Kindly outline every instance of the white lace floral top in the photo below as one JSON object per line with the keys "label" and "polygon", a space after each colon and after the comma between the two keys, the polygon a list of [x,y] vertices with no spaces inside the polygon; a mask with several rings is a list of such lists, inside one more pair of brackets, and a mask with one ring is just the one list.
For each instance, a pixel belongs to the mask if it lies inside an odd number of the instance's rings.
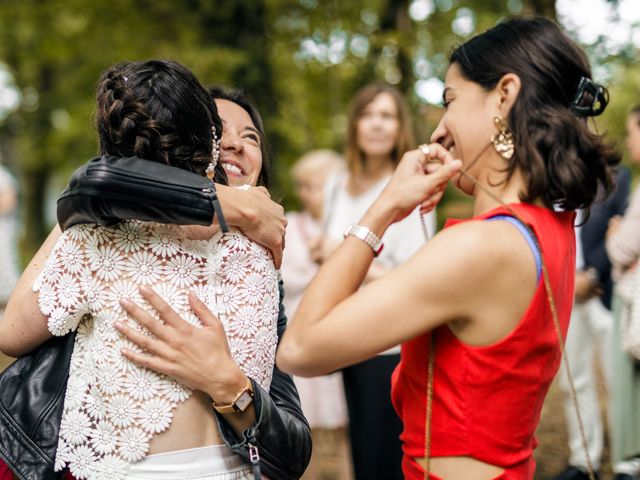
{"label": "white lace floral top", "polygon": [[[40,310],[47,317],[49,331],[56,336],[78,329],[72,356],[56,459],[56,471],[68,466],[75,477],[81,479],[123,479],[130,464],[145,458],[152,435],[165,431],[171,425],[173,407],[190,397],[191,391],[169,377],[134,365],[120,354],[122,348],[141,351],[116,331],[113,325],[116,320],[127,321],[119,302],[124,296],[149,309],[136,288],[143,284],[152,286],[183,318],[197,326],[202,326],[188,306],[187,294],[192,289],[223,322],[232,354],[245,373],[267,390],[270,386],[277,342],[278,287],[277,273],[267,251],[236,231],[217,235],[208,241],[181,240],[177,227],[130,221],[126,221],[113,228],[85,225],[73,226],[62,234],[33,288],[38,294]],[[138,330],[143,330],[139,324],[129,320]]]}

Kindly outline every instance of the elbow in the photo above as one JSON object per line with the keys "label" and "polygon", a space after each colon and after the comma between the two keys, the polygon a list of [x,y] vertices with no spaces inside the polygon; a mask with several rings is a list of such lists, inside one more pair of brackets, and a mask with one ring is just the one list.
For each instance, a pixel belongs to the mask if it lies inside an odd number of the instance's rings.
{"label": "elbow", "polygon": [[26,353],[21,350],[15,349],[9,346],[10,347],[5,347],[4,345],[0,344],[0,353],[1,353],[8,357],[15,358],[16,358]]}
{"label": "elbow", "polygon": [[10,357],[17,358],[30,352],[36,345],[29,343],[27,339],[24,338],[24,332],[18,331],[14,326],[16,320],[12,314],[13,310],[7,309],[4,316],[0,322],[0,353]]}
{"label": "elbow", "polygon": [[299,349],[289,335],[285,334],[285,335],[279,345],[276,354],[276,364],[278,368],[285,373],[299,375],[298,364]]}
{"label": "elbow", "polygon": [[4,331],[3,325],[0,323],[0,353],[10,357],[16,358],[26,353],[21,349],[19,347],[13,339],[13,336]]}
{"label": "elbow", "polygon": [[311,377],[321,374],[309,361],[308,351],[299,341],[289,334],[291,332],[286,332],[277,350],[276,357],[276,364],[279,369],[286,373],[302,377]]}

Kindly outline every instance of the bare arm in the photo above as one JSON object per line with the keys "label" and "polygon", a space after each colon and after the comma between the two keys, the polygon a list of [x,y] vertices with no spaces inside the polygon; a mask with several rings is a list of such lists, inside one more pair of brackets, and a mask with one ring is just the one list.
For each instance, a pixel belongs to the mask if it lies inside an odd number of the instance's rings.
{"label": "bare arm", "polygon": [[[412,271],[401,273],[414,268],[417,262],[410,262],[356,292],[364,280],[374,258],[371,249],[360,240],[350,237],[345,239],[331,257],[324,263],[319,272],[307,289],[290,328],[284,335],[277,357],[278,364],[281,369],[301,375],[316,375],[369,357],[416,335],[426,327],[416,315],[420,308],[413,301],[420,301],[420,287]],[[419,151],[407,152],[382,195],[369,210],[360,223],[381,237],[391,224],[404,218],[419,204],[434,206],[447,182],[456,172],[459,167],[445,150],[441,149],[442,160],[447,163],[429,176],[424,173],[424,155]],[[403,318],[402,327],[399,322],[392,322],[392,318]],[[447,311],[445,319],[452,313]]]}
{"label": "bare arm", "polygon": [[[281,267],[284,245],[285,228],[287,224],[282,206],[271,199],[268,191],[263,187],[255,187],[245,190],[223,185],[216,184],[216,190],[227,224],[238,227],[250,239],[262,245],[270,251],[277,269]],[[183,226],[182,228],[189,239],[210,239],[219,229],[218,219],[216,215],[211,226]]]}
{"label": "bare arm", "polygon": [[[487,345],[499,340],[512,330],[526,309],[536,289],[536,269],[533,256],[523,236],[509,222],[468,222],[439,233],[413,257],[383,277],[359,289],[373,258],[372,250],[359,239],[348,237],[322,267],[306,291],[296,315],[283,339],[277,355],[277,364],[282,370],[305,376],[318,375],[361,361],[400,343],[416,337],[446,323],[462,341],[476,345]],[[419,189],[410,177],[402,178],[400,163],[396,174],[389,186],[360,222],[381,236],[390,223],[398,219],[393,188]],[[436,186],[449,174],[445,171],[433,177]],[[433,198],[433,187],[424,186],[427,192],[422,198]],[[398,197],[407,198],[403,191]]]}
{"label": "bare arm", "polygon": [[525,310],[535,290],[535,262],[523,236],[508,222],[469,222],[444,231],[437,235],[412,258],[383,277],[358,289],[372,257],[370,247],[351,236],[323,266],[307,290],[295,317],[284,336],[277,355],[278,368],[303,376],[312,376],[328,372],[364,360],[393,346],[419,336],[447,322],[459,338],[470,344],[485,345],[499,340],[511,331]]}
{"label": "bare arm", "polygon": [[32,290],[34,282],[43,269],[44,263],[49,256],[61,233],[59,227],[56,226],[31,261],[23,273],[9,300],[5,314],[0,323],[0,351],[10,356],[17,357],[29,352],[52,337],[47,327],[47,322],[38,305],[37,293]]}

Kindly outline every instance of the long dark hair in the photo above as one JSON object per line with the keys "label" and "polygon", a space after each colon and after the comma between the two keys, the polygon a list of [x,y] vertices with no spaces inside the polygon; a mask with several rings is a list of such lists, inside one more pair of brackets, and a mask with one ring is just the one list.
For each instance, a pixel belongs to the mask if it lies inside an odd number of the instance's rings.
{"label": "long dark hair", "polygon": [[[594,201],[600,182],[609,193],[613,184],[610,166],[620,163],[620,155],[598,135],[588,128],[586,116],[600,114],[606,105],[608,97],[604,88],[592,83],[589,63],[583,51],[563,33],[554,22],[541,18],[519,18],[506,21],[473,38],[453,51],[449,61],[459,66],[463,76],[488,90],[492,89],[505,74],[514,73],[521,79],[521,89],[507,119],[514,138],[515,152],[506,169],[508,179],[519,168],[527,185],[527,190],[520,199],[529,203],[540,197],[547,207],[558,206],[567,210],[586,208]],[[590,107],[593,96],[585,95],[588,106],[574,104],[582,78],[598,88],[598,109]]]}
{"label": "long dark hair", "polygon": [[233,89],[218,85],[208,87],[209,95],[214,99],[226,100],[236,104],[245,110],[249,115],[260,136],[260,147],[262,158],[262,166],[257,181],[257,185],[269,188],[270,184],[270,175],[272,158],[271,157],[271,150],[267,140],[262,118],[258,111],[246,93],[239,89]]}
{"label": "long dark hair", "polygon": [[[203,175],[212,157],[212,126],[220,139],[222,134],[222,124],[215,105],[211,100],[206,90],[189,70],[176,62],[161,60],[122,62],[106,70],[99,79],[96,95],[97,105],[95,124],[99,133],[100,154],[122,157],[134,156],[171,165]],[[226,175],[221,166],[216,166],[215,182],[226,183]]]}

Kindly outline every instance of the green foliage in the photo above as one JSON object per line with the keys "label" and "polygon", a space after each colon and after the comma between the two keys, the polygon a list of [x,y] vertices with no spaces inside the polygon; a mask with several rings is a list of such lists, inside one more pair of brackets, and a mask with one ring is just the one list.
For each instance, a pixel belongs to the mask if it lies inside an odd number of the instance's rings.
{"label": "green foliage", "polygon": [[[416,81],[444,77],[450,48],[512,13],[542,13],[555,16],[555,0],[433,0],[431,14],[415,20],[410,17],[410,0],[182,0],[112,0],[108,2],[84,0],[25,0],[0,2],[0,61],[8,66],[23,97],[22,107],[0,124],[0,147],[5,159],[18,174],[22,183],[26,257],[31,255],[47,231],[45,209],[47,189],[58,192],[73,169],[95,154],[97,146],[91,119],[95,84],[100,72],[117,61],[168,57],[189,66],[205,84],[218,83],[242,87],[253,97],[263,115],[274,152],[275,197],[282,197],[287,208],[296,206],[287,173],[297,158],[310,149],[331,147],[341,152],[344,138],[347,104],[357,88],[375,79],[394,83],[405,92],[413,110],[419,141],[427,140],[440,115],[440,109],[419,98],[414,87]],[[624,113],[635,94],[640,75],[631,62],[608,59],[619,64],[612,90],[612,108],[599,123],[620,138],[623,131]],[[457,197],[451,196],[452,209],[459,209]],[[629,60],[635,51],[625,53]]]}

